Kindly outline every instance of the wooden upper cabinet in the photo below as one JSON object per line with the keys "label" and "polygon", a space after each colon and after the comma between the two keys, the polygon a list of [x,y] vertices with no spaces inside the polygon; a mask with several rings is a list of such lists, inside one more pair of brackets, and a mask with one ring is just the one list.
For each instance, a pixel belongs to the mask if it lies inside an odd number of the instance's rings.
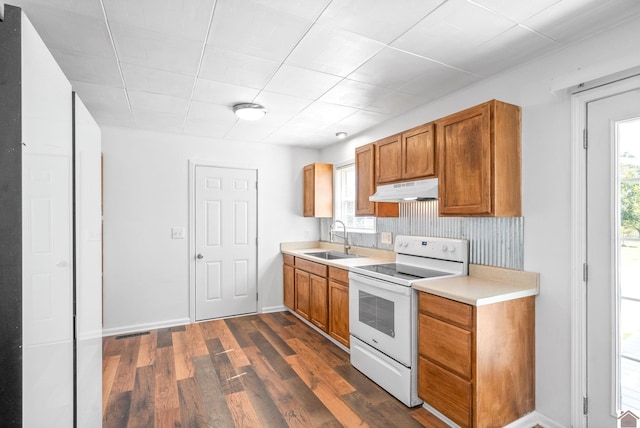
{"label": "wooden upper cabinet", "polygon": [[306,217],[333,217],[333,164],[326,164],[314,163],[304,167],[303,174],[304,185],[303,202],[303,215]]}
{"label": "wooden upper cabinet", "polygon": [[411,179],[432,177],[436,176],[436,156],[434,132],[434,123],[429,123],[401,133],[402,151],[401,153],[402,165],[401,179]]}
{"label": "wooden upper cabinet", "polygon": [[356,148],[355,153],[356,189],[356,216],[398,217],[399,213],[399,208],[397,203],[378,203],[369,201],[369,197],[374,194],[376,189],[375,174],[375,165],[376,153],[374,143]]}
{"label": "wooden upper cabinet", "polygon": [[399,134],[378,141],[374,144],[375,148],[376,169],[376,183],[390,183],[402,179],[402,148],[401,135]]}
{"label": "wooden upper cabinet", "polygon": [[465,110],[436,121],[436,128],[439,176],[439,215],[446,216],[521,216],[521,114],[520,107],[494,100]]}
{"label": "wooden upper cabinet", "polygon": [[428,123],[403,132],[403,133],[380,140],[374,143],[376,148],[376,183],[380,184],[432,177],[436,177],[436,156],[434,132],[434,123]]}

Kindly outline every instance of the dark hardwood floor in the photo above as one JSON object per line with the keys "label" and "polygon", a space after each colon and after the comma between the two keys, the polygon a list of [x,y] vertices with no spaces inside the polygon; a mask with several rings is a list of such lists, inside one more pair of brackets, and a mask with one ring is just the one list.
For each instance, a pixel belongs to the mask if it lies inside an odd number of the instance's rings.
{"label": "dark hardwood floor", "polygon": [[282,312],[232,318],[152,331],[146,334],[120,338],[113,336],[103,340],[103,427],[348,427],[443,427],[447,426],[421,407],[407,408],[350,365],[349,355],[289,313]]}

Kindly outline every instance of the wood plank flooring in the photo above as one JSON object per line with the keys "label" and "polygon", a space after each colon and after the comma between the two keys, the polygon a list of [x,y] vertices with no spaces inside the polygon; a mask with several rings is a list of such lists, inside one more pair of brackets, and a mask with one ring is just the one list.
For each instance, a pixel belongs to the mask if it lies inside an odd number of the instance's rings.
{"label": "wood plank flooring", "polygon": [[407,408],[349,364],[349,355],[288,312],[282,312],[232,318],[152,331],[147,334],[121,338],[113,336],[103,340],[103,427],[345,427],[418,427],[441,428],[446,426],[422,407]]}

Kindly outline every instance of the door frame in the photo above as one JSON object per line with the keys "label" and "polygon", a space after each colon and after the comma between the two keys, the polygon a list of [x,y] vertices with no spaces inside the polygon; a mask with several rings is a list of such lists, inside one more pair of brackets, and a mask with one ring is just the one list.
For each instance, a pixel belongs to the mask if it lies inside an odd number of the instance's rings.
{"label": "door frame", "polygon": [[587,426],[587,418],[583,411],[583,397],[587,397],[587,296],[584,278],[584,267],[587,260],[587,245],[586,234],[587,224],[586,153],[583,145],[584,133],[587,128],[587,105],[591,102],[640,88],[640,74],[587,89],[579,86],[571,94],[572,131],[571,174],[571,216],[572,220],[571,231],[571,295],[572,299],[571,320],[571,417],[572,427],[581,428]]}
{"label": "door frame", "polygon": [[188,229],[188,251],[187,258],[189,265],[189,315],[190,323],[196,323],[196,261],[195,257],[196,251],[196,239],[195,235],[196,217],[195,203],[196,195],[196,167],[200,166],[220,168],[251,170],[256,171],[256,181],[257,185],[256,194],[256,236],[258,239],[256,245],[256,283],[257,303],[256,312],[260,314],[262,306],[262,294],[260,289],[259,272],[259,239],[260,223],[259,219],[260,205],[259,180],[260,172],[258,167],[240,163],[214,161],[206,160],[191,159],[188,161],[189,175],[189,187],[188,192],[189,196],[188,207],[189,214]]}

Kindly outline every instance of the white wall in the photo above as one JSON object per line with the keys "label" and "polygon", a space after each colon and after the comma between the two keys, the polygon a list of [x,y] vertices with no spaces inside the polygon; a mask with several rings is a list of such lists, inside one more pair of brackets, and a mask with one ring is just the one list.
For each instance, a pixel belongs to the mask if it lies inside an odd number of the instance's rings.
{"label": "white wall", "polygon": [[335,163],[353,158],[353,148],[494,98],[522,106],[523,213],[525,220],[524,253],[524,269],[541,273],[541,292],[536,301],[536,408],[540,412],[567,427],[571,424],[571,391],[570,386],[571,364],[571,286],[570,282],[571,222],[571,106],[568,91],[552,93],[550,88],[559,82],[580,83],[584,75],[592,79],[621,70],[621,66],[640,65],[640,51],[637,47],[640,36],[640,20],[636,19],[598,36],[466,88],[383,124],[365,134],[323,150],[321,161]]}
{"label": "white wall", "polygon": [[258,168],[258,274],[259,308],[266,310],[282,306],[282,263],[278,245],[282,242],[319,239],[319,220],[302,217],[302,167],[319,159],[319,152],[315,150],[218,140],[115,128],[103,128],[104,178],[104,244],[105,262],[104,285],[104,321],[105,335],[185,322],[189,320],[189,240],[171,240],[171,227],[189,227],[189,160]]}

